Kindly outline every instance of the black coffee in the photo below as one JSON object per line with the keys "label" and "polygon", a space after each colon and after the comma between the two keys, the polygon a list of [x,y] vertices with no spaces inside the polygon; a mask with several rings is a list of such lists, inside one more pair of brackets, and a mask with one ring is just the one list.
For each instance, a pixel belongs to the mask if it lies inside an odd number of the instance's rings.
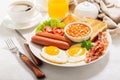
{"label": "black coffee", "polygon": [[16,4],[12,6],[11,9],[12,11],[17,12],[21,12],[28,11],[32,9],[32,6],[27,4]]}

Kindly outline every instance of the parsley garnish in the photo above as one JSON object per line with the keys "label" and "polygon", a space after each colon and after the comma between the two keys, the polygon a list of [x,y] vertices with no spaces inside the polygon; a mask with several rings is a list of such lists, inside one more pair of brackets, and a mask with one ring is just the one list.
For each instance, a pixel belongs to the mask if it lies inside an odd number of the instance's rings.
{"label": "parsley garnish", "polygon": [[88,50],[93,46],[92,42],[89,40],[84,40],[81,42],[81,46],[87,49]]}

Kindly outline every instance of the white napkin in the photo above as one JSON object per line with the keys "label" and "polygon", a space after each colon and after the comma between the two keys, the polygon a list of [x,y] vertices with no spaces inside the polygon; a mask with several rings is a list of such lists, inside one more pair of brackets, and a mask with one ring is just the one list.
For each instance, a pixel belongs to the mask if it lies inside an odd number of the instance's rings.
{"label": "white napkin", "polygon": [[6,44],[5,44],[4,40],[0,40],[0,49],[6,48]]}
{"label": "white napkin", "polygon": [[104,20],[102,21],[105,22],[108,24],[108,28],[112,29],[120,27],[118,25],[120,22],[120,1],[116,0],[87,0],[93,3],[94,4],[96,4],[99,9],[99,13],[98,17]]}

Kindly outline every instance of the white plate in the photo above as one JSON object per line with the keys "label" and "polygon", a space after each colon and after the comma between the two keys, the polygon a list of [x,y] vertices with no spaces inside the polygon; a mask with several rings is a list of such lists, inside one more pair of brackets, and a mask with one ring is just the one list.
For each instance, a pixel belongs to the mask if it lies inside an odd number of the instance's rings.
{"label": "white plate", "polygon": [[30,45],[30,47],[32,51],[35,55],[37,57],[43,61],[49,64],[57,66],[68,67],[76,67],[90,64],[95,62],[99,60],[105,56],[109,51],[110,47],[112,43],[112,41],[111,37],[109,33],[109,31],[105,31],[107,32],[107,36],[109,43],[109,44],[104,54],[105,55],[103,55],[96,60],[89,63],[85,63],[83,60],[83,62],[73,63],[59,64],[53,63],[46,60],[40,56],[40,54],[42,46],[38,45],[35,44],[30,41],[32,36],[35,34],[35,31],[33,32],[29,35],[28,34],[27,39]]}
{"label": "white plate", "polygon": [[13,21],[12,20],[7,14],[6,18],[3,20],[3,24],[5,25],[5,27],[12,29],[26,29],[34,27],[38,25],[38,23],[39,25],[42,19],[42,17],[40,13],[36,12],[36,13],[30,21],[26,23],[20,24],[18,24]]}

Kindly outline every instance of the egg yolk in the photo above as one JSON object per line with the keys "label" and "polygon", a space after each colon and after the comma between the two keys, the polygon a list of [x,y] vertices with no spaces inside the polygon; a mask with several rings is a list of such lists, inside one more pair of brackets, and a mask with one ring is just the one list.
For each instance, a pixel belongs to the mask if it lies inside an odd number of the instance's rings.
{"label": "egg yolk", "polygon": [[49,47],[45,47],[45,52],[49,55],[53,56],[58,55],[60,51],[57,47],[53,46],[47,46]]}
{"label": "egg yolk", "polygon": [[71,47],[68,51],[68,54],[71,56],[79,55],[80,56],[84,55],[85,51],[85,49],[79,46],[75,46]]}

